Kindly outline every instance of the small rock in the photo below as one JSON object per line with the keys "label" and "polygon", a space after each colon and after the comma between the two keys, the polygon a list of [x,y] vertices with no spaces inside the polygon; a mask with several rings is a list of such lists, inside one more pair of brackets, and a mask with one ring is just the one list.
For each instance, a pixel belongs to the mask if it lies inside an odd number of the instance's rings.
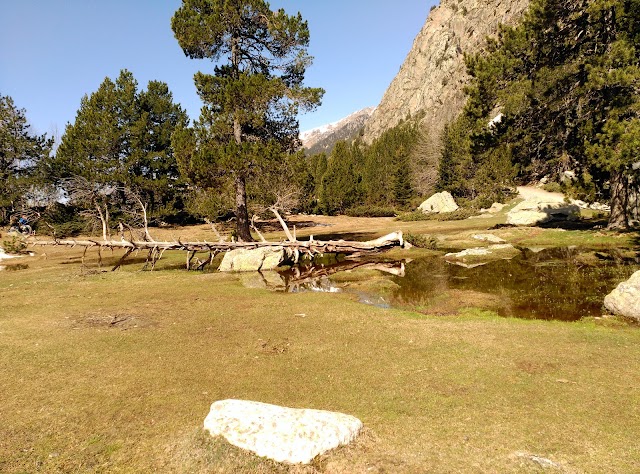
{"label": "small rock", "polygon": [[212,404],[211,409],[204,422],[204,429],[209,431],[212,436],[224,436],[231,444],[279,462],[308,464],[314,457],[339,446],[347,444],[354,440],[362,428],[362,422],[355,417],[341,413],[318,410],[289,408],[251,401],[235,400],[222,400]]}
{"label": "small rock", "polygon": [[491,207],[487,208],[480,209],[480,213],[485,213],[494,214],[500,212],[506,205],[507,204],[503,204],[495,202],[494,202]]}
{"label": "small rock", "polygon": [[477,235],[473,235],[473,238],[480,241],[484,241],[494,243],[502,243],[506,242],[505,240],[499,237],[492,234],[475,234]]}
{"label": "small rock", "polygon": [[524,458],[537,464],[543,468],[562,469],[562,465],[551,460],[540,456],[528,453],[522,452],[516,452],[515,455],[520,458]]}
{"label": "small rock", "polygon": [[447,253],[444,258],[463,258],[469,256],[482,256],[489,255],[490,251],[486,248],[480,247],[476,247],[478,248],[473,248],[464,250],[460,252],[454,253]]}

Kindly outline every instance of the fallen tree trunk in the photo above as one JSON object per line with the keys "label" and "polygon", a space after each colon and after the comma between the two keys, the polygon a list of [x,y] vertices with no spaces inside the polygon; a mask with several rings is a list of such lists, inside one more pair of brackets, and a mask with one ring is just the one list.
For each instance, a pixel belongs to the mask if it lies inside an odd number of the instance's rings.
{"label": "fallen tree trunk", "polygon": [[322,241],[311,239],[306,241],[258,242],[183,242],[179,240],[171,242],[152,241],[102,240],[85,239],[81,240],[70,239],[58,240],[33,240],[28,243],[35,246],[65,246],[74,247],[78,246],[88,248],[96,247],[100,249],[115,249],[122,248],[126,251],[118,266],[131,252],[139,250],[147,250],[157,254],[169,250],[179,250],[191,252],[205,252],[216,253],[239,249],[247,250],[267,247],[284,248],[297,255],[306,254],[312,256],[319,254],[332,253],[348,255],[358,255],[374,253],[396,247],[404,247],[405,242],[401,231],[397,231],[374,240],[363,242],[338,240]]}

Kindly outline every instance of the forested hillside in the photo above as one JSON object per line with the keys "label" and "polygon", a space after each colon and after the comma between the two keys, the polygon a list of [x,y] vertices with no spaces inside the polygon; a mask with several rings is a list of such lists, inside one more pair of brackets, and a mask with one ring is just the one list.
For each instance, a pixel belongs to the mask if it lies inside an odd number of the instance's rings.
{"label": "forested hillside", "polygon": [[498,39],[490,42],[486,51],[467,57],[467,66],[473,80],[467,90],[468,100],[463,114],[446,128],[440,170],[439,188],[451,190],[455,196],[488,201],[498,199],[505,188],[517,181],[523,182],[548,176],[559,181],[566,171],[577,179],[565,185],[571,193],[588,201],[610,199],[612,209],[610,227],[626,227],[629,191],[637,186],[637,163],[640,159],[640,0],[578,0],[571,2],[556,0],[534,0],[520,27],[503,28]]}

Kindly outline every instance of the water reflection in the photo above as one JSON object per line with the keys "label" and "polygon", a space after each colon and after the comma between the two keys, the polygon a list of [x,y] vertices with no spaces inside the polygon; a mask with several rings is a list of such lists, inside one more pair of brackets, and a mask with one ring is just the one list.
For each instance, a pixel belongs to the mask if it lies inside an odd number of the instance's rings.
{"label": "water reflection", "polygon": [[464,303],[472,302],[476,298],[479,304],[473,306],[485,306],[505,316],[536,319],[576,320],[586,316],[596,316],[601,314],[604,297],[621,281],[625,280],[640,267],[635,259],[626,259],[613,252],[591,252],[573,248],[534,250],[524,249],[520,255],[510,260],[496,260],[479,267],[467,268],[448,263],[442,259],[434,258],[416,260],[407,266],[405,279],[395,281],[400,286],[394,297],[395,304],[424,306],[428,312],[429,306],[438,306],[437,296],[447,294]]}
{"label": "water reflection", "polygon": [[[478,307],[491,309],[504,316],[532,319],[551,319],[569,321],[602,314],[603,299],[618,283],[626,279],[640,267],[636,258],[625,258],[615,251],[603,252],[588,251],[575,248],[549,249],[523,249],[519,255],[510,260],[494,260],[479,266],[469,265],[462,267],[437,256],[417,259],[409,262],[380,263],[348,262],[327,266],[298,267],[278,275],[278,290],[291,292],[308,291],[336,292],[344,291],[356,294],[360,301],[379,306],[412,307],[429,314],[454,314],[463,307]],[[390,283],[381,291],[366,287],[366,278],[372,279],[385,277]],[[354,277],[359,270],[377,270],[378,278],[364,274],[364,279]],[[339,276],[346,270],[353,271],[353,280]]]}

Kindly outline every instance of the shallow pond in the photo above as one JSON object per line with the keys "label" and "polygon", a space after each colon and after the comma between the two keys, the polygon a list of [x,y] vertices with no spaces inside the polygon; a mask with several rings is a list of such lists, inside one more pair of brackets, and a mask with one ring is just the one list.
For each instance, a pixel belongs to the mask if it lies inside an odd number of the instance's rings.
{"label": "shallow pond", "polygon": [[300,267],[281,274],[285,291],[346,291],[357,295],[361,301],[375,305],[412,308],[430,314],[455,314],[457,310],[467,307],[477,307],[490,309],[504,316],[532,319],[577,320],[583,317],[601,315],[604,297],[618,284],[640,268],[637,257],[623,256],[615,251],[591,251],[572,248],[556,249],[523,249],[519,255],[509,260],[496,260],[476,266],[463,266],[449,262],[439,255],[405,262],[372,263],[360,262],[349,262],[323,267]]}

